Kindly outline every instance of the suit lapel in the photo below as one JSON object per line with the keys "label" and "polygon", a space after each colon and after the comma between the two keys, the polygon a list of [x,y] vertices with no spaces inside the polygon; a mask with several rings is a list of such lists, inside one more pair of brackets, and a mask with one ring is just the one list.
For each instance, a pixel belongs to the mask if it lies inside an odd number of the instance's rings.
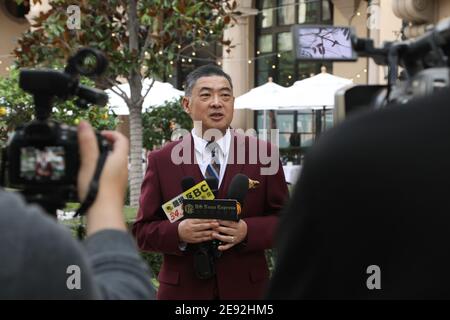
{"label": "suit lapel", "polygon": [[[183,137],[183,141],[185,144],[183,150],[183,156],[185,151],[190,153],[190,159],[189,163],[184,163],[178,167],[181,168],[182,174],[182,178],[186,177],[190,177],[194,178],[195,182],[198,183],[203,180],[204,180],[204,178],[198,165],[196,160],[195,153],[195,149],[192,134],[188,134]],[[190,139],[188,141],[184,140],[186,139]],[[190,150],[186,150],[187,147]]]}
{"label": "suit lapel", "polygon": [[238,152],[246,152],[245,145],[245,137],[240,135],[239,134],[239,138],[234,130],[231,130],[231,138],[230,149],[225,174],[222,182],[220,186],[219,191],[218,198],[223,199],[225,198],[228,192],[229,186],[233,177],[239,173],[241,173],[244,167],[244,161],[248,156],[246,153],[244,159],[241,159],[241,157],[238,157]]}

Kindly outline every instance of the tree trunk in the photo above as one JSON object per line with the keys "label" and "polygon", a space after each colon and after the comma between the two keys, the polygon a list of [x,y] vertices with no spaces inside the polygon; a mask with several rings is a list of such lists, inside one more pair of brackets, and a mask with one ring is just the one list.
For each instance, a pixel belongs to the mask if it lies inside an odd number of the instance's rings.
{"label": "tree trunk", "polygon": [[[142,95],[142,78],[137,66],[130,71],[130,76],[128,80],[130,87],[130,91],[131,105],[128,105],[130,113],[130,152],[131,166],[129,174],[130,180],[130,206],[137,207],[139,203],[140,187],[143,179],[142,164],[142,148],[143,144],[142,140],[143,136],[142,129],[142,102],[140,102]],[[130,0],[128,8],[128,19],[129,45],[130,51],[138,57],[139,51],[138,35],[139,23],[137,16],[137,0]]]}
{"label": "tree trunk", "polygon": [[142,125],[141,106],[129,106],[130,114],[130,150],[131,166],[129,174],[130,182],[130,206],[137,207],[139,199],[140,193],[140,189],[143,178],[142,161],[143,132]]}

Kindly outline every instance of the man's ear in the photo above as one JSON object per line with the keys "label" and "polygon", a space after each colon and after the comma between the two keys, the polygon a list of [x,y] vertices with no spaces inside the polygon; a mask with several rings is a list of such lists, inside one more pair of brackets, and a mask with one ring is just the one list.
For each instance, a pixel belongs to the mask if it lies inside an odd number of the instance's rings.
{"label": "man's ear", "polygon": [[190,104],[189,97],[184,96],[181,101],[184,111],[189,114],[191,113],[190,106]]}

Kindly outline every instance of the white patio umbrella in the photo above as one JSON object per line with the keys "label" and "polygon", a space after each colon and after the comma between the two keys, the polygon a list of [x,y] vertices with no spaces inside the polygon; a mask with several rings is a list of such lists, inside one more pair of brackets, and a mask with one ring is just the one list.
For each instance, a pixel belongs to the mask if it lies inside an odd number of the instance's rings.
{"label": "white patio umbrella", "polygon": [[272,81],[272,78],[269,78],[268,82],[260,86],[256,87],[252,89],[248,92],[236,98],[234,108],[238,109],[263,110],[263,128],[266,129],[267,128],[266,119],[266,110],[277,110],[284,105],[286,108],[289,104],[283,105],[283,99],[285,96],[285,92],[286,88],[277,84]]}
{"label": "white patio umbrella", "polygon": [[334,106],[335,93],[343,87],[352,83],[352,80],[332,75],[326,72],[326,68],[322,66],[322,72],[312,77],[303,80],[297,81],[290,87],[286,88],[286,95],[283,109],[287,108],[290,109],[302,109],[306,108],[315,109],[324,108],[328,106]]}
{"label": "white patio umbrella", "polygon": [[[151,88],[144,101],[142,107],[143,112],[150,107],[157,107],[164,104],[167,101],[171,101],[179,98],[184,96],[184,92],[176,89],[169,83],[164,83],[159,81],[155,81],[152,88]],[[118,115],[128,115],[129,113],[128,107],[125,102],[120,96],[115,93],[110,89],[104,91],[110,96],[108,103],[111,109]],[[130,89],[128,82],[117,86],[126,93],[129,98],[130,96]],[[144,95],[152,81],[152,79],[146,78],[143,83],[142,94]]]}

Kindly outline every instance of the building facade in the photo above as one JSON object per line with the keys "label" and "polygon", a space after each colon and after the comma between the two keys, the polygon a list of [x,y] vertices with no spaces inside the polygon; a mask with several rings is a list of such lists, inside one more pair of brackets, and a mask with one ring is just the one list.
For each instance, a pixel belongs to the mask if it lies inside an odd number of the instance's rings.
{"label": "building facade", "polygon": [[[320,72],[322,66],[326,66],[327,72],[349,79],[358,84],[385,83],[386,69],[375,64],[369,59],[361,58],[354,62],[315,63],[299,62],[294,59],[291,30],[292,25],[301,24],[321,24],[341,26],[352,26],[359,37],[372,38],[377,47],[385,41],[399,40],[403,37],[413,37],[423,33],[428,24],[432,24],[450,15],[450,1],[442,0],[239,0],[237,10],[241,13],[237,18],[236,25],[226,31],[225,39],[230,39],[235,47],[229,53],[214,44],[214,52],[219,53],[220,58],[216,61],[233,79],[236,97],[268,81],[269,77],[282,86],[290,86],[295,82]],[[318,114],[302,111],[267,112],[269,118],[267,122],[280,130],[280,148],[291,148],[290,136],[300,134],[301,144],[313,139],[318,129],[318,123],[325,128],[332,122],[331,113]],[[0,76],[7,74],[13,58],[10,53],[15,46],[17,37],[29,26],[24,16],[28,9],[14,5],[14,0],[0,0]],[[196,66],[206,63],[211,63],[211,59],[202,59],[198,57],[183,57],[177,64],[177,71],[162,80],[171,82],[180,90],[186,74]],[[252,128],[260,129],[264,114],[248,110],[236,110],[232,126],[246,130]],[[37,7],[32,5],[29,17],[47,5],[47,1],[43,1]]]}

